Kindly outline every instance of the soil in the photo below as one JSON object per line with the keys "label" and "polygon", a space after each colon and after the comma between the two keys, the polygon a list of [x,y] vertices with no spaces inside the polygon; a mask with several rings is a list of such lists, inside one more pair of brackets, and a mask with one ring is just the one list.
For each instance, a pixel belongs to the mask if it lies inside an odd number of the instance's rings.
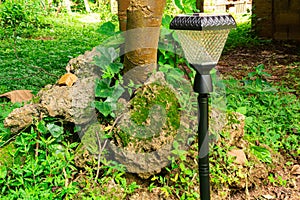
{"label": "soil", "polygon": [[[242,79],[247,76],[248,72],[255,71],[255,66],[262,64],[265,66],[265,71],[272,75],[267,80],[276,84],[283,84],[287,86],[291,89],[293,89],[292,93],[296,94],[299,98],[300,86],[299,88],[300,66],[300,43],[292,42],[273,42],[271,43],[265,43],[258,46],[248,47],[241,47],[228,51],[222,55],[217,66],[218,71],[225,77],[231,76],[237,79]],[[253,188],[248,188],[248,190],[243,191],[239,190],[229,198],[234,200],[255,199],[270,199],[283,200],[287,199],[292,200],[300,200],[300,178],[299,174],[294,175],[291,173],[293,166],[282,166],[278,164],[273,171],[280,175],[284,179],[289,179],[294,178],[295,182],[290,183],[285,186],[275,186],[271,184],[266,184],[258,185]],[[281,163],[286,163],[287,159],[291,159],[284,155],[282,155],[286,158],[282,158]],[[299,159],[296,158],[295,162],[299,164]]]}
{"label": "soil", "polygon": [[220,73],[225,76],[232,76],[237,79],[242,79],[247,76],[248,73],[256,70],[254,68],[262,63],[265,67],[265,71],[271,75],[271,77],[266,77],[267,80],[276,84],[283,84],[287,86],[291,89],[295,90],[294,93],[299,97],[300,87],[298,82],[300,75],[300,42],[271,42],[269,43],[264,43],[260,45],[256,46],[244,47],[239,47],[226,52],[222,55],[216,68],[217,68]]}

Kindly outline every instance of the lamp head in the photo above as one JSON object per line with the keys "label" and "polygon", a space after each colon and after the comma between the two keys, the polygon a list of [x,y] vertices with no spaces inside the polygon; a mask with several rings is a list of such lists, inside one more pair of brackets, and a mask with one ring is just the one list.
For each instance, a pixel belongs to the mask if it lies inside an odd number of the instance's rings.
{"label": "lamp head", "polygon": [[209,72],[217,63],[219,59],[223,49],[229,32],[231,28],[235,28],[236,24],[234,19],[231,15],[227,14],[219,15],[215,15],[200,13],[194,13],[196,14],[184,15],[178,15],[172,20],[170,25],[170,29],[174,29],[185,55],[185,57],[192,66],[201,74],[209,74]]}

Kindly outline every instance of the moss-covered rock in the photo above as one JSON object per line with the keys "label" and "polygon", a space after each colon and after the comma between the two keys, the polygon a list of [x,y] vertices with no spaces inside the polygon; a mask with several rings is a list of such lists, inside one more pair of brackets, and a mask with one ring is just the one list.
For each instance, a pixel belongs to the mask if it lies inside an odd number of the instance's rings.
{"label": "moss-covered rock", "polygon": [[172,142],[180,125],[180,106],[177,98],[174,92],[170,88],[165,85],[161,85],[154,83],[142,87],[137,90],[133,99],[129,103],[130,111],[127,115],[123,117],[121,122],[114,132],[114,136],[115,142],[118,147],[125,148],[130,151],[135,152],[149,152],[159,150],[164,144]]}

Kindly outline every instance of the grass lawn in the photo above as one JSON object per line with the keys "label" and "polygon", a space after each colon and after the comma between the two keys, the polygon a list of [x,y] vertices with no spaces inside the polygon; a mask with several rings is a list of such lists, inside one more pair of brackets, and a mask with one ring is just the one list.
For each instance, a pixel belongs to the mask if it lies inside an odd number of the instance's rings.
{"label": "grass lawn", "polygon": [[90,15],[91,17],[87,19],[87,15],[79,14],[75,14],[71,16],[67,15],[61,15],[58,17],[50,16],[43,19],[49,26],[44,29],[38,29],[31,32],[30,38],[25,38],[21,37],[13,38],[8,35],[1,35],[0,50],[0,93],[8,92],[8,91],[20,89],[28,89],[33,91],[33,93],[37,93],[41,88],[47,84],[53,84],[60,76],[66,72],[65,67],[69,60],[100,44],[103,38],[97,31],[101,23],[100,20],[96,21],[95,19],[95,15]]}

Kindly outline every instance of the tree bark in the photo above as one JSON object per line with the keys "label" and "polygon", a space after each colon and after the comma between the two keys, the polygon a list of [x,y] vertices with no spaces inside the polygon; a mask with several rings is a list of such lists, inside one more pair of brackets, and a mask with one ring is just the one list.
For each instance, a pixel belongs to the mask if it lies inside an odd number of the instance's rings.
{"label": "tree bark", "polygon": [[196,0],[196,8],[200,10],[200,12],[204,12],[204,0]]}
{"label": "tree bark", "polygon": [[84,4],[87,12],[90,13],[91,11],[88,1],[89,0],[84,0]]}
{"label": "tree bark", "polygon": [[125,50],[126,52],[124,60],[124,72],[130,71],[129,75],[131,80],[138,84],[139,83],[143,83],[147,78],[149,73],[156,69],[157,57],[157,52],[160,29],[162,19],[163,11],[167,0],[131,0],[128,8],[127,9],[127,23],[126,27],[126,31],[130,33],[126,34]]}
{"label": "tree bark", "polygon": [[71,3],[70,0],[64,0],[64,4],[68,12],[68,13],[72,13],[71,7]]}
{"label": "tree bark", "polygon": [[118,0],[118,11],[119,27],[120,31],[126,31],[127,21],[127,10],[130,4],[130,0]]}

